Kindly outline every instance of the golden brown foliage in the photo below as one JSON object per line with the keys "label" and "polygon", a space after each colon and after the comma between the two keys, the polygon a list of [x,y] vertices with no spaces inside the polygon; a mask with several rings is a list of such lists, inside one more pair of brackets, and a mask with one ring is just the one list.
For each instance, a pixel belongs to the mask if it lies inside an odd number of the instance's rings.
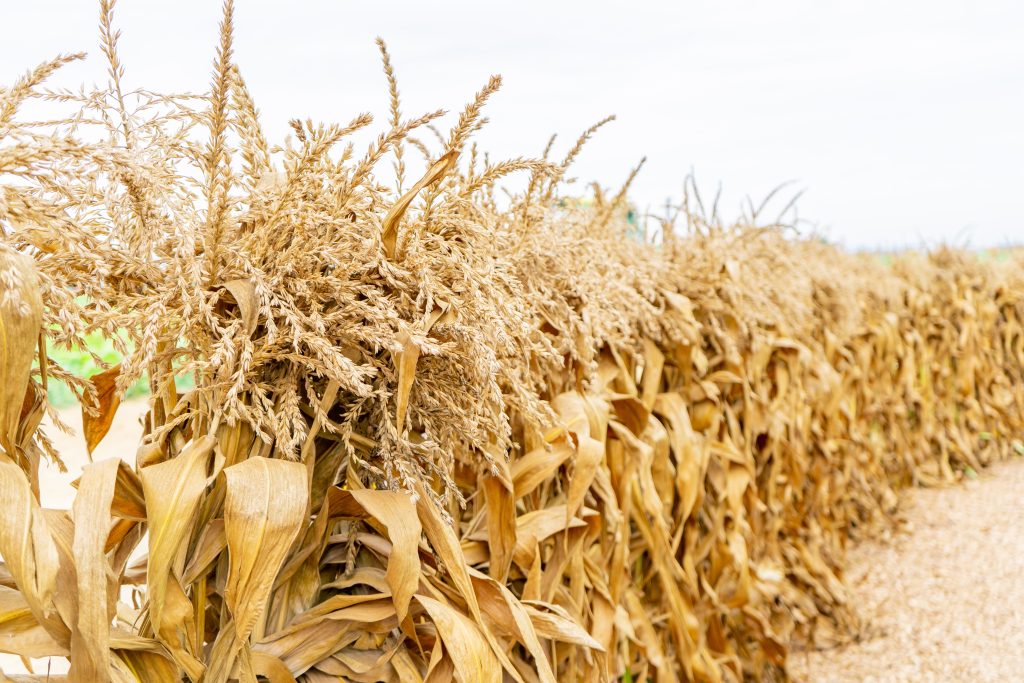
{"label": "golden brown foliage", "polygon": [[[786,647],[797,636],[830,643],[857,628],[842,585],[842,550],[850,537],[888,519],[899,486],[945,481],[1018,450],[1024,400],[1024,282],[1010,271],[952,251],[901,260],[891,268],[758,225],[757,214],[731,228],[689,203],[657,246],[628,237],[624,188],[609,197],[598,187],[592,207],[563,201],[565,170],[599,124],[583,135],[561,163],[527,159],[481,164],[469,140],[499,79],[487,83],[433,152],[411,134],[442,114],[403,120],[392,63],[382,43],[391,119],[363,156],[338,144],[371,121],[363,114],[344,125],[293,121],[294,137],[271,148],[231,53],[232,4],[227,2],[210,94],[196,98],[124,90],[110,1],[101,2],[101,36],[110,67],[108,88],[83,94],[41,89],[42,81],[70,57],[43,65],[0,93],[0,274],[5,386],[0,407],[0,648],[28,657],[69,656],[72,681],[413,681],[732,680],[785,676]],[[38,427],[47,377],[68,380],[85,398],[90,446],[103,436],[122,390],[146,372],[152,401],[134,464],[105,460],[85,467],[72,511],[40,509],[37,470],[48,444]],[[84,335],[99,329],[119,344],[125,360],[94,384],[74,377],[46,358],[26,391],[39,329],[58,345],[84,344]],[[16,118],[20,103],[37,96],[70,107],[68,118],[41,127]],[[526,192],[498,202],[495,183],[518,170],[530,173]],[[384,186],[375,168],[393,154],[396,186]],[[412,166],[411,148],[425,154],[417,183]],[[192,373],[196,388],[181,393],[176,379]]]}

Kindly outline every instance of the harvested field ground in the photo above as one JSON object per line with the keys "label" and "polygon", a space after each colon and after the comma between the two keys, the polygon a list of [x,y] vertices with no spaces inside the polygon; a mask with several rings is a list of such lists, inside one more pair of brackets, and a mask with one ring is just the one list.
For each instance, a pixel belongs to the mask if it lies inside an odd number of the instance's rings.
{"label": "harvested field ground", "polygon": [[904,499],[905,529],[886,542],[867,542],[851,551],[849,574],[852,594],[868,623],[863,641],[836,650],[793,654],[791,660],[796,679],[812,682],[858,683],[937,682],[1010,682],[1024,679],[1024,528],[1021,523],[1024,506],[1024,460],[1017,458],[993,466],[976,480],[950,488],[908,491]]}

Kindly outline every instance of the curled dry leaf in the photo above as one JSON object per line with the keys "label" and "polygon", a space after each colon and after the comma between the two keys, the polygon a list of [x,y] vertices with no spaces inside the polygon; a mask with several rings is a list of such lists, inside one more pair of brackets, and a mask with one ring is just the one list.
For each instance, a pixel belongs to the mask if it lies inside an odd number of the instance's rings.
{"label": "curled dry leaf", "polygon": [[[182,609],[184,564],[186,557],[183,546],[192,534],[200,500],[210,476],[210,458],[216,444],[215,436],[204,436],[192,443],[175,458],[141,468],[140,477],[144,493],[149,531],[149,554],[146,580],[149,599],[149,615],[154,631],[159,634],[175,661],[195,680],[202,674],[203,666],[182,642],[182,636],[188,632],[191,609]],[[186,597],[184,605],[189,605]]]}
{"label": "curled dry leaf", "polygon": [[0,385],[0,445],[11,458],[15,457],[16,436],[26,394],[29,386],[30,374],[42,320],[43,306],[40,291],[39,279],[31,258],[0,245],[0,378],[4,378]]}
{"label": "curled dry leaf", "polygon": [[87,450],[90,455],[108,432],[121,401],[121,395],[116,391],[117,380],[121,371],[121,365],[118,364],[91,377],[89,381],[92,385],[95,397],[88,408],[83,403],[82,410],[83,431],[86,443]]}
{"label": "curled dry leaf", "polygon": [[502,668],[476,623],[465,615],[445,604],[423,595],[416,595],[416,598],[426,610],[436,626],[454,667],[455,680],[461,683],[499,683],[502,679]]}
{"label": "curled dry leaf", "polygon": [[116,606],[111,602],[117,598],[116,586],[112,584],[113,574],[106,555],[105,548],[111,521],[111,508],[120,460],[113,458],[86,465],[72,510],[74,521],[74,535],[72,548],[75,565],[77,597],[77,620],[71,632],[71,669],[69,675],[71,681],[103,683],[110,680],[111,671],[110,646],[110,622]]}
{"label": "curled dry leaf", "polygon": [[349,492],[369,515],[385,526],[393,547],[387,566],[386,579],[392,593],[398,620],[403,622],[407,616],[410,602],[418,587],[420,576],[419,545],[421,534],[421,526],[410,493],[361,489]]}
{"label": "curled dry leaf", "polygon": [[10,575],[25,604],[37,623],[58,643],[68,643],[69,629],[57,616],[53,599],[56,588],[59,560],[56,546],[43,513],[34,495],[25,473],[14,463],[0,455],[0,555],[4,562],[3,567]]}
{"label": "curled dry leaf", "polygon": [[255,457],[226,468],[225,529],[230,562],[224,598],[234,621],[234,629],[239,646],[246,642],[264,612],[271,587],[308,512],[308,493],[306,467],[300,463],[259,457]]}
{"label": "curled dry leaf", "polygon": [[440,180],[455,167],[459,155],[456,149],[443,155],[434,162],[420,180],[397,200],[382,220],[381,227],[381,238],[385,253],[388,258],[394,258],[397,248],[398,228],[402,217],[419,192],[428,186]]}
{"label": "curled dry leaf", "polygon": [[224,283],[221,285],[231,296],[238,307],[243,326],[247,334],[251,336],[257,328],[259,306],[254,283],[249,279],[236,279]]}
{"label": "curled dry leaf", "polygon": [[400,350],[393,354],[398,376],[398,385],[396,389],[396,430],[400,437],[404,434],[408,406],[413,383],[415,378],[416,368],[420,353],[420,348],[417,342],[408,332],[403,330],[397,337],[398,342],[401,346]]}
{"label": "curled dry leaf", "polygon": [[55,641],[36,620],[28,603],[22,593],[18,590],[0,585],[0,638],[4,651],[17,653],[21,656],[35,658],[54,656],[66,656],[70,654],[69,649]]}

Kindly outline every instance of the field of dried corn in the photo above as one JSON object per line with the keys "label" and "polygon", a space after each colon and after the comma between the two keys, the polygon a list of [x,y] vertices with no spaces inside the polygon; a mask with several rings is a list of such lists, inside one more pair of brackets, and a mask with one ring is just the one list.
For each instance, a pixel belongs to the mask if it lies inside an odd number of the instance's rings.
{"label": "field of dried corn", "polygon": [[[444,112],[405,117],[388,52],[380,43],[391,108],[382,132],[362,154],[345,140],[372,123],[365,114],[344,125],[294,121],[289,139],[272,146],[232,55],[232,3],[227,2],[210,91],[200,97],[129,89],[117,53],[112,1],[102,0],[100,29],[109,82],[99,90],[49,90],[44,81],[74,55],[41,65],[0,92],[0,558],[0,650],[28,657],[67,656],[71,681],[572,681],[785,680],[790,645],[838,643],[861,628],[842,579],[848,542],[889,523],[900,487],[943,482],[1024,449],[1024,278],[1017,267],[949,250],[881,262],[793,236],[756,212],[728,226],[692,192],[655,240],[636,239],[626,215],[629,182],[615,192],[593,185],[591,202],[573,202],[566,171],[598,124],[562,153],[492,162],[471,143],[500,79],[491,78],[444,135],[431,126]],[[152,393],[134,463],[102,458],[83,467],[70,510],[40,507],[39,465],[62,456],[40,428],[48,383],[59,379],[79,393],[89,448],[102,441],[126,389],[144,376]],[[77,348],[97,332],[112,341],[123,360],[86,381],[47,357],[45,348]],[[32,121],[18,113],[32,99],[67,110],[56,120]],[[521,191],[500,192],[509,173],[525,176]]]}

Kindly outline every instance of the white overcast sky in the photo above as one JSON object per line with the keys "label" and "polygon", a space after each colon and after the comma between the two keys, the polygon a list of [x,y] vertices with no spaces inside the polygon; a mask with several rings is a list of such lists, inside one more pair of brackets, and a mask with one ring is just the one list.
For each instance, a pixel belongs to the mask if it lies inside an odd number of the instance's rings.
{"label": "white overcast sky", "polygon": [[[442,107],[456,112],[493,73],[503,74],[506,84],[487,110],[491,122],[478,139],[496,157],[538,154],[552,132],[567,146],[585,126],[612,112],[619,117],[590,144],[575,170],[579,179],[616,187],[643,155],[649,159],[631,193],[639,204],[659,211],[667,196],[679,197],[684,177],[692,168],[706,193],[723,184],[725,209],[736,208],[743,196],[761,197],[781,181],[796,180],[794,188],[805,189],[799,212],[831,238],[855,249],[954,242],[982,247],[1024,242],[1024,3],[1017,1],[900,0],[841,2],[827,0],[628,2],[353,2],[338,0],[236,0],[236,59],[255,94],[267,128],[280,139],[291,117],[345,122],[365,109],[380,115],[386,107],[386,91],[373,38],[381,34],[391,48],[407,115]],[[203,90],[208,82],[220,11],[217,0],[120,0],[116,16],[129,85],[171,90]],[[0,0],[0,83],[8,83],[31,66],[62,51],[89,50],[90,61],[67,70],[56,82],[62,85],[105,81],[96,35],[97,4],[88,0]]]}

